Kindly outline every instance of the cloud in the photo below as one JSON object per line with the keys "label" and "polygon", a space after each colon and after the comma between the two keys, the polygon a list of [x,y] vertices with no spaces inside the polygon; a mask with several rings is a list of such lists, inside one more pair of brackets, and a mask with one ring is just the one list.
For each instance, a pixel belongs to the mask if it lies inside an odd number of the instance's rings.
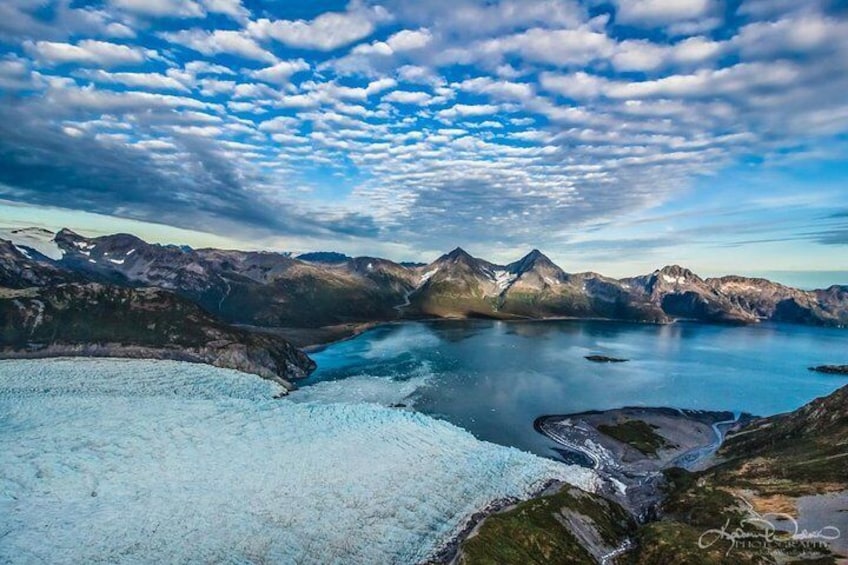
{"label": "cloud", "polygon": [[438,114],[440,118],[447,119],[453,119],[459,117],[474,117],[492,115],[497,114],[499,110],[499,106],[488,104],[480,104],[476,105],[464,104],[457,104],[447,109],[441,110]]}
{"label": "cloud", "polygon": [[310,69],[310,65],[302,58],[297,60],[282,61],[274,65],[258,70],[250,72],[249,75],[257,79],[274,84],[281,85],[289,83],[291,76],[299,72],[302,72]]}
{"label": "cloud", "polygon": [[607,57],[613,52],[615,43],[609,36],[602,32],[586,27],[572,29],[558,29],[552,30],[536,28],[501,38],[482,41],[473,45],[458,57],[458,62],[475,61],[501,63],[506,55],[513,54],[518,55],[527,61],[544,63],[560,66],[587,64],[595,60]]}
{"label": "cloud", "polygon": [[[233,228],[373,237],[434,249],[468,237],[493,245],[565,245],[584,232],[625,254],[627,237],[615,232],[619,219],[701,195],[701,185],[722,186],[736,178],[722,168],[788,168],[811,159],[844,161],[848,128],[848,32],[845,15],[817,0],[799,3],[745,1],[733,15],[733,5],[710,0],[685,3],[657,0],[582,3],[569,0],[356,0],[330,13],[313,3],[295,12],[289,5],[210,0],[101,3],[80,8],[68,0],[11,0],[0,4],[0,39],[10,52],[0,58],[0,89],[7,93],[3,150],[6,198],[57,204],[66,185],[68,206],[192,226],[208,222]],[[280,220],[268,217],[274,209],[288,211]],[[142,193],[146,182],[160,203]],[[113,152],[121,172],[106,162]],[[590,240],[580,248],[598,255]],[[779,178],[761,191],[777,190]],[[830,177],[807,175],[814,183]]]}
{"label": "cloud", "polygon": [[[151,141],[128,145],[103,141],[78,133],[67,135],[57,131],[40,117],[39,105],[0,110],[0,194],[16,201],[39,205],[57,206],[208,231],[211,224],[240,233],[293,234],[310,236],[353,235],[374,236],[377,229],[370,218],[350,213],[337,213],[325,221],[308,213],[276,205],[261,192],[246,186],[242,175],[225,159],[221,159],[215,146],[201,136],[187,136],[171,142]],[[154,160],[150,157],[156,152],[165,159]]]}
{"label": "cloud", "polygon": [[245,23],[250,19],[250,11],[242,5],[241,0],[201,0],[203,5],[208,12],[222,14],[226,15],[239,22]]}
{"label": "cloud", "polygon": [[133,73],[125,72],[113,73],[101,70],[80,73],[80,76],[102,83],[118,84],[150,90],[174,90],[184,92],[190,92],[190,89],[184,84],[170,76],[154,73]]}
{"label": "cloud", "polygon": [[139,64],[156,52],[152,50],[95,40],[83,40],[74,45],[67,43],[44,41],[27,41],[23,43],[24,50],[38,62],[47,66],[75,63],[83,65],[93,65],[105,67]]}
{"label": "cloud", "polygon": [[688,67],[710,62],[728,51],[730,47],[727,42],[714,41],[704,37],[691,37],[673,44],[660,44],[645,40],[626,40],[618,43],[610,60],[613,66],[619,71],[653,71],[674,66],[683,66]]}
{"label": "cloud", "polygon": [[89,6],[76,7],[68,0],[54,1],[47,11],[44,2],[32,2],[28,0],[8,0],[0,4],[0,41],[11,42],[46,40],[61,41],[73,37],[97,37],[132,38],[136,35],[129,22],[120,15],[107,10]]}
{"label": "cloud", "polygon": [[166,32],[160,34],[162,38],[172,43],[179,44],[209,56],[225,53],[242,56],[249,59],[273,63],[277,62],[277,57],[263,48],[250,37],[240,31],[224,30],[207,31],[198,29],[175,32]]}
{"label": "cloud", "polygon": [[428,105],[434,98],[428,93],[420,91],[405,91],[397,90],[385,95],[382,99],[383,101],[404,104],[418,105],[421,106]]}
{"label": "cloud", "polygon": [[478,94],[487,95],[496,100],[514,100],[525,101],[535,97],[535,89],[531,84],[500,80],[494,80],[488,77],[477,77],[479,78],[469,79],[459,84],[460,89]]}
{"label": "cloud", "polygon": [[362,39],[372,34],[379,24],[390,20],[390,14],[380,6],[367,7],[360,2],[353,1],[345,12],[327,12],[310,21],[302,20],[274,20],[263,18],[249,23],[247,29],[250,34],[259,39],[272,39],[293,47],[330,51]]}
{"label": "cloud", "polygon": [[649,26],[656,25],[664,25],[689,20],[695,20],[718,12],[720,7],[719,0],[612,0],[616,8],[615,15],[616,23]]}
{"label": "cloud", "polygon": [[819,52],[839,46],[848,46],[848,22],[819,14],[801,14],[770,21],[755,22],[742,27],[732,41],[733,45],[745,56],[753,58],[769,58],[780,55],[807,54]]}
{"label": "cloud", "polygon": [[201,6],[193,0],[109,0],[110,4],[115,7],[130,12],[146,16],[161,17],[188,18],[197,18],[205,16],[205,12]]}
{"label": "cloud", "polygon": [[403,30],[394,34],[387,39],[386,43],[393,52],[399,52],[420,49],[428,45],[432,40],[432,36],[428,29],[423,28],[418,30]]}
{"label": "cloud", "polygon": [[568,97],[589,98],[600,96],[621,99],[659,98],[663,97],[706,98],[722,95],[744,94],[758,90],[779,89],[797,83],[802,74],[802,70],[792,63],[779,61],[772,63],[742,63],[721,69],[709,70],[700,70],[692,74],[669,75],[656,79],[630,82],[612,80],[602,77],[579,72],[569,75],[560,75],[553,73],[543,73],[539,79],[545,89]]}
{"label": "cloud", "polygon": [[584,22],[586,18],[586,11],[577,1],[561,0],[503,0],[496,2],[482,2],[478,0],[430,0],[426,2],[407,2],[403,0],[389,0],[386,5],[400,19],[419,25],[437,28],[447,34],[465,37],[475,37],[500,34],[518,29],[532,27],[575,27]]}

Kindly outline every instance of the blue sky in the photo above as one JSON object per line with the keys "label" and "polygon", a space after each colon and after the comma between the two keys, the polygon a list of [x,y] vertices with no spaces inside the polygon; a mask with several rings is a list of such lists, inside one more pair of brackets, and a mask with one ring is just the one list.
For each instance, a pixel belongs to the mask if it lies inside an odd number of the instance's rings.
{"label": "blue sky", "polygon": [[0,12],[0,224],[74,228],[92,234],[127,230],[157,241],[296,251],[322,249],[426,261],[457,245],[495,261],[513,260],[534,246],[542,249],[568,270],[596,270],[615,275],[635,274],[675,261],[705,273],[848,269],[848,9],[840,1],[741,0],[461,0],[399,1],[108,0],[103,2],[6,0]]}

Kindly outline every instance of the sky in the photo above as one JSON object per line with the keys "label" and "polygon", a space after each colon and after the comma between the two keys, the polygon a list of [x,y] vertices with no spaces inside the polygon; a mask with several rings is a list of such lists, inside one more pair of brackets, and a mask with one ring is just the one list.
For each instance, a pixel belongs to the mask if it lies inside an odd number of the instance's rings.
{"label": "sky", "polygon": [[66,226],[89,235],[127,231],[151,240],[205,246],[288,251],[330,250],[425,262],[457,246],[494,261],[507,262],[539,247],[567,271],[593,270],[621,277],[677,262],[705,274],[837,270],[848,284],[848,3],[837,0],[354,0],[350,1],[158,0],[4,0],[0,5],[0,225]]}

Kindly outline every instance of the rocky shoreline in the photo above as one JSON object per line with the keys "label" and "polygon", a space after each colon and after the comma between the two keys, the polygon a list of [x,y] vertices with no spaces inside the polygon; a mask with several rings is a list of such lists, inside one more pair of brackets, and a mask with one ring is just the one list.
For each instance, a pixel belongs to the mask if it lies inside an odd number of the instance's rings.
{"label": "rocky shoreline", "polygon": [[731,413],[658,408],[629,407],[604,411],[593,411],[564,415],[541,416],[533,424],[537,431],[560,445],[565,452],[576,452],[583,456],[606,482],[600,493],[619,503],[642,521],[652,515],[657,504],[662,500],[663,470],[674,467],[696,470],[707,465],[712,455],[720,446],[726,432],[750,420],[752,416]]}

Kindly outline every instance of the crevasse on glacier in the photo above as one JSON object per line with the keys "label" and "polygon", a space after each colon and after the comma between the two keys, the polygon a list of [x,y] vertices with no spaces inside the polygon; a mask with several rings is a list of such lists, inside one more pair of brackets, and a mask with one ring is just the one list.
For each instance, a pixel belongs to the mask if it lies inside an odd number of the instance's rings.
{"label": "crevasse on glacier", "polygon": [[233,371],[173,362],[113,360],[0,361],[0,533],[0,561],[108,562],[239,562],[264,560],[287,563],[413,563],[427,558],[450,538],[472,513],[498,498],[525,495],[552,477],[592,489],[594,473],[477,440],[459,427],[420,414],[373,405],[272,400],[276,385]]}

